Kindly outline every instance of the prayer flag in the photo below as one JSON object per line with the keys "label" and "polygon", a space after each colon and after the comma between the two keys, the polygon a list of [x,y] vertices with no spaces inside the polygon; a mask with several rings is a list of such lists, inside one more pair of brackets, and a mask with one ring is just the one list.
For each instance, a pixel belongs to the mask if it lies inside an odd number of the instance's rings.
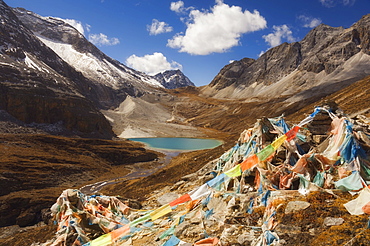
{"label": "prayer flag", "polygon": [[247,170],[252,168],[253,167],[258,164],[259,160],[258,156],[256,154],[252,154],[254,155],[250,156],[240,164],[241,166],[241,168],[243,172]]}
{"label": "prayer flag", "polygon": [[90,242],[90,246],[103,246],[108,245],[112,243],[111,234],[109,233],[107,234],[105,234],[97,238]]}
{"label": "prayer flag", "polygon": [[211,192],[208,188],[208,186],[206,182],[205,184],[204,184],[197,189],[190,192],[189,193],[190,196],[192,200],[196,200],[202,197],[203,196],[207,195]]}
{"label": "prayer flag", "polygon": [[169,204],[165,204],[167,205],[164,205],[154,211],[150,213],[150,217],[152,221],[153,221],[171,212],[172,212],[171,206]]}
{"label": "prayer flag", "polygon": [[240,164],[237,165],[233,168],[229,170],[226,172],[225,173],[227,176],[231,178],[232,177],[237,177],[241,175],[241,171]]}
{"label": "prayer flag", "polygon": [[285,140],[289,141],[295,138],[300,128],[299,126],[295,126],[285,134],[287,137],[287,139]]}
{"label": "prayer flag", "polygon": [[287,136],[285,135],[283,135],[281,136],[271,143],[272,146],[275,150],[279,148],[284,142],[287,138]]}
{"label": "prayer flag", "polygon": [[224,182],[228,179],[230,178],[224,173],[221,174],[211,180],[207,182],[206,182],[210,187],[214,188],[220,184]]}
{"label": "prayer flag", "polygon": [[190,196],[188,195],[190,194],[186,194],[178,198],[170,203],[170,206],[173,207],[180,204],[184,203],[191,200]]}
{"label": "prayer flag", "polygon": [[266,160],[271,154],[273,154],[275,150],[271,144],[269,145],[263,149],[258,153],[255,155],[257,155],[259,160],[262,161]]}
{"label": "prayer flag", "polygon": [[179,244],[180,243],[180,239],[173,235],[168,241],[165,241],[167,242],[162,245],[164,246],[175,246]]}
{"label": "prayer flag", "polygon": [[361,177],[358,171],[354,171],[351,175],[347,177],[334,182],[336,188],[346,191],[359,190],[363,188],[363,183],[362,185]]}
{"label": "prayer flag", "polygon": [[140,217],[137,219],[131,222],[130,223],[129,225],[133,227],[135,227],[135,226],[148,220],[151,218],[149,213],[145,215],[141,217]]}
{"label": "prayer flag", "polygon": [[112,240],[113,241],[114,241],[119,238],[124,236],[125,235],[129,232],[130,232],[130,228],[128,224],[118,229],[114,230],[111,232],[110,232]]}

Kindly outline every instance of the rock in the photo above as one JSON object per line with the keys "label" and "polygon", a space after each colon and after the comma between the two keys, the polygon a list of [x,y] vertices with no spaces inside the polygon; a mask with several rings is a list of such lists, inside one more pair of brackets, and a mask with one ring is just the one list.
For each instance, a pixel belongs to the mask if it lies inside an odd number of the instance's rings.
{"label": "rock", "polygon": [[250,242],[254,240],[255,238],[254,232],[255,231],[251,230],[248,232],[244,232],[243,234],[239,235],[237,239],[238,243],[240,243],[242,245],[248,245],[249,243]]}
{"label": "rock", "polygon": [[330,226],[341,225],[344,221],[344,219],[342,218],[326,217],[324,220],[323,224],[326,226]]}
{"label": "rock", "polygon": [[173,192],[168,192],[170,193],[166,193],[158,198],[157,199],[157,200],[160,205],[164,205],[169,203],[178,198],[179,196],[178,194]]}
{"label": "rock", "polygon": [[180,181],[176,183],[172,186],[170,190],[171,190],[171,191],[180,189],[186,182],[184,180],[180,180]]}
{"label": "rock", "polygon": [[22,227],[31,225],[35,223],[36,221],[36,214],[32,212],[28,211],[24,211],[26,212],[22,212],[16,219],[16,224]]}
{"label": "rock", "polygon": [[41,210],[41,218],[44,223],[48,225],[51,225],[53,221],[53,218],[51,210],[49,208],[45,208]]}
{"label": "rock", "polygon": [[198,177],[197,173],[193,173],[182,177],[182,180],[185,181],[193,181],[197,179]]}
{"label": "rock", "polygon": [[303,201],[290,201],[287,205],[287,206],[285,210],[285,214],[294,212],[306,209],[307,208],[310,206],[310,203]]}
{"label": "rock", "polygon": [[204,233],[204,229],[202,227],[194,225],[187,221],[185,221],[176,227],[175,232],[175,236],[180,238],[181,237],[191,238],[195,240],[194,241],[201,239],[201,235]]}
{"label": "rock", "polygon": [[0,227],[0,239],[9,237],[10,236],[14,235],[18,233],[19,233],[20,229],[22,229],[18,226],[20,225],[12,225],[14,226]]}
{"label": "rock", "polygon": [[278,224],[275,229],[276,233],[280,235],[281,234],[296,234],[301,233],[301,227],[292,225]]}

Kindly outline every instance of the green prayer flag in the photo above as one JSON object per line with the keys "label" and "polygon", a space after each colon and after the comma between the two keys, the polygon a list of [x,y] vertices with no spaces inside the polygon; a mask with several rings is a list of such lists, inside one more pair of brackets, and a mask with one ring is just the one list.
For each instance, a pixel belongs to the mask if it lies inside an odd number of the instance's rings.
{"label": "green prayer flag", "polygon": [[145,215],[141,217],[140,217],[137,219],[131,222],[130,223],[130,227],[135,227],[135,226],[148,220],[151,219],[150,214],[151,213],[149,213]]}
{"label": "green prayer flag", "polygon": [[261,162],[262,161],[263,161],[267,159],[270,155],[274,153],[275,150],[271,144],[270,144],[258,153],[256,154]]}

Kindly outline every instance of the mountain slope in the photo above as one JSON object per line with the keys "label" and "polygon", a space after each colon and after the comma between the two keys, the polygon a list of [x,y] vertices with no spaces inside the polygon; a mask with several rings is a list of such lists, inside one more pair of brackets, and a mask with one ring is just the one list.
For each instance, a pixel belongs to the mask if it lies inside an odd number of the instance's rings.
{"label": "mountain slope", "polygon": [[284,43],[267,51],[257,60],[246,58],[232,63],[224,67],[211,83],[202,90],[203,94],[219,98],[242,98],[252,101],[265,101],[272,98],[289,97],[290,103],[309,98],[313,95],[324,96],[342,88],[370,74],[370,49],[369,45],[370,39],[370,15],[366,15],[360,20],[348,29],[332,27],[322,24],[310,31],[302,41],[289,44]]}
{"label": "mountain slope", "polygon": [[61,19],[50,17],[43,17],[21,8],[15,8],[14,10],[17,16],[43,43],[49,47],[71,66],[80,72],[97,86],[100,87],[103,85],[114,90],[117,97],[114,95],[106,93],[101,96],[97,95],[99,100],[104,106],[109,107],[113,105],[117,106],[121,101],[125,99],[126,95],[135,96],[139,96],[147,91],[154,90],[150,87],[155,87],[162,88],[163,86],[156,80],[152,77],[129,68],[117,61],[107,56],[91,43],[80,33],[73,27]]}
{"label": "mountain slope", "polygon": [[94,97],[90,82],[66,63],[50,49],[42,43],[20,22],[11,9],[2,1],[0,1],[0,41],[1,45],[0,50],[0,108],[7,111],[9,114],[26,123],[36,122],[37,123],[52,123],[63,122],[64,127],[72,131],[76,131],[82,134],[91,134],[98,136],[111,137],[113,133],[109,124],[102,114],[100,113],[92,101]]}

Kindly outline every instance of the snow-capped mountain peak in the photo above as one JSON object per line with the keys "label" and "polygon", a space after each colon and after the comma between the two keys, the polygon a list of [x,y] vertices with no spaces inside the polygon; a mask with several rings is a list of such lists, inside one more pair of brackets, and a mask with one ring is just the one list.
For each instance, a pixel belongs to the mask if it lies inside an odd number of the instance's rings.
{"label": "snow-capped mountain peak", "polygon": [[159,73],[154,76],[165,88],[170,89],[189,86],[195,86],[193,82],[191,82],[189,78],[184,75],[180,70],[169,70]]}

